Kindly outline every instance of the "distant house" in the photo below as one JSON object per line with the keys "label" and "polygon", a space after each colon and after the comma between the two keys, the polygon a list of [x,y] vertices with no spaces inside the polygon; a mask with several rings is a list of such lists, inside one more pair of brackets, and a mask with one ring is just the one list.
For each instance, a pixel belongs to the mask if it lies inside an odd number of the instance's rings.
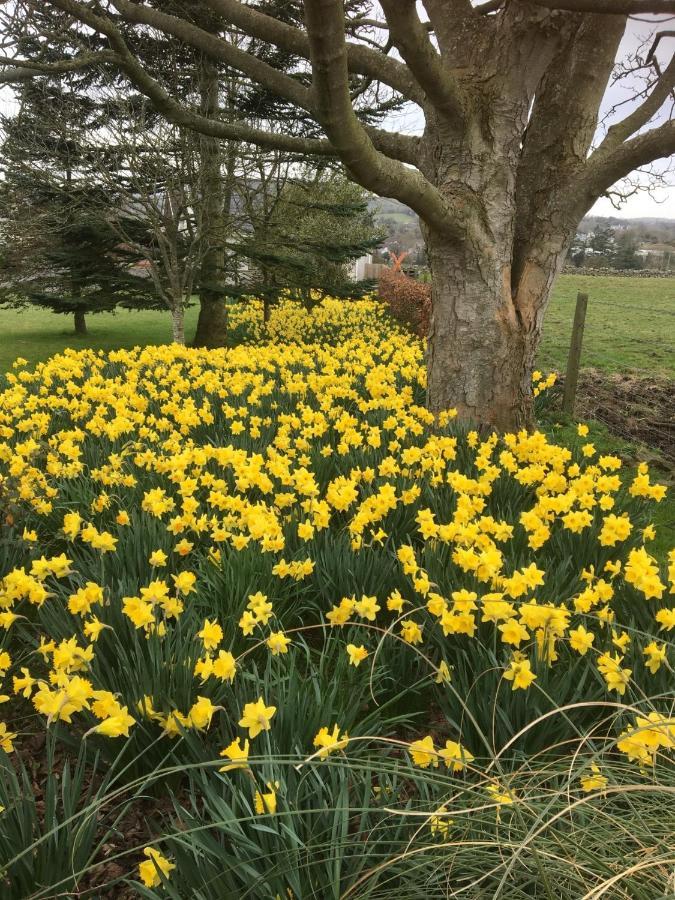
{"label": "distant house", "polygon": [[143,277],[147,278],[151,276],[152,261],[148,259],[140,259],[128,267],[129,274],[135,277]]}
{"label": "distant house", "polygon": [[636,252],[642,255],[652,254],[656,257],[662,258],[667,255],[671,254],[675,252],[675,247],[662,243],[655,243],[651,244],[647,243],[643,243]]}
{"label": "distant house", "polygon": [[661,243],[642,243],[636,251],[636,255],[643,261],[645,268],[667,271],[671,270],[675,261],[675,249],[672,245]]}
{"label": "distant house", "polygon": [[350,273],[353,280],[358,281],[378,279],[383,269],[387,268],[386,264],[373,262],[373,254],[368,254],[359,258],[352,263]]}

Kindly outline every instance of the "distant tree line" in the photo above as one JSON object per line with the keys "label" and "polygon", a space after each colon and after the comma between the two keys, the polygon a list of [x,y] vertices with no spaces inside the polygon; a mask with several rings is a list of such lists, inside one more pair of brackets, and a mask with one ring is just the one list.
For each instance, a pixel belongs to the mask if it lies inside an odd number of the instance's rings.
{"label": "distant tree line", "polygon": [[642,243],[640,228],[626,227],[617,229],[606,223],[597,222],[592,232],[578,232],[572,243],[568,255],[568,263],[577,267],[596,268],[610,268],[622,271],[643,269],[670,270],[675,264],[675,247],[665,243]]}

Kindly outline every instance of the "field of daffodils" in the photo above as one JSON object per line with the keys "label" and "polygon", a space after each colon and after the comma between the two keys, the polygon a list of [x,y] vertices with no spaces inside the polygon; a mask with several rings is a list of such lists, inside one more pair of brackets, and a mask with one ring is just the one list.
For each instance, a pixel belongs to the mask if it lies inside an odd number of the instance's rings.
{"label": "field of daffodils", "polygon": [[[68,350],[31,370],[19,359],[0,388],[0,881],[3,898],[99,897],[248,898],[252,900],[360,898],[657,898],[674,892],[675,757],[675,550],[663,560],[651,555],[653,511],[666,492],[643,463],[636,470],[597,452],[580,423],[573,444],[561,447],[543,433],[481,434],[458,425],[451,410],[436,421],[426,409],[423,345],[391,323],[377,302],[327,300],[310,312],[288,301],[276,307],[266,327],[257,303],[235,308],[231,325],[240,342],[230,349],[206,351],[170,345],[104,353]],[[543,398],[553,379],[535,372],[536,390]]]}

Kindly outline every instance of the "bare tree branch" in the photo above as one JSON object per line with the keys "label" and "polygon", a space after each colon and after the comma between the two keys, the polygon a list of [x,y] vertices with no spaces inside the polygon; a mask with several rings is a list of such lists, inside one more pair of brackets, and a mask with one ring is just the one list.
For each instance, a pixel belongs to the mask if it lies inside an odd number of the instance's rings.
{"label": "bare tree branch", "polygon": [[674,56],[645,100],[631,113],[622,120],[609,128],[605,138],[596,152],[600,153],[609,152],[615,148],[649,122],[662,106],[675,86],[675,56]]}
{"label": "bare tree branch", "polygon": [[382,195],[395,197],[408,205],[444,233],[458,234],[457,220],[438,190],[419,173],[387,158],[377,151],[355,115],[349,96],[348,65],[345,38],[343,9],[341,0],[305,0],[305,21],[309,37],[313,79],[313,89],[318,119],[342,161],[356,180],[365,187]]}
{"label": "bare tree branch", "polygon": [[389,26],[390,37],[431,103],[439,110],[458,120],[463,119],[463,101],[456,84],[449,71],[444,65],[442,59],[429,40],[427,31],[422,24],[417,14],[415,0],[380,0],[384,12]]}
{"label": "bare tree branch", "polygon": [[[203,0],[207,5],[221,16],[227,22],[242,29],[245,33],[275,45],[305,59],[309,59],[310,51],[308,36],[301,30],[260,12],[238,0]],[[424,99],[423,95],[403,63],[386,56],[381,52],[350,42],[345,42],[350,71],[372,77],[388,85],[408,99],[421,105]]]}
{"label": "bare tree branch", "polygon": [[558,222],[567,218],[573,219],[576,212],[568,213],[569,206],[575,204],[578,194],[577,185],[585,168],[597,125],[597,114],[624,30],[623,23],[587,15],[579,21],[569,23],[567,36],[538,86],[524,137],[518,165],[512,275],[514,285],[518,285],[527,269],[527,263],[542,235],[555,227],[562,229]]}
{"label": "bare tree branch", "polygon": [[[182,19],[124,0],[113,0],[113,4],[128,21],[150,25],[204,52],[209,56],[235,68],[272,91],[310,113],[314,114],[310,91],[296,80],[258,59],[253,55]],[[367,125],[365,129],[378,149],[392,158],[413,163],[417,153],[418,139],[372,127]]]}
{"label": "bare tree branch", "polygon": [[311,93],[300,82],[231,43],[179,17],[162,12],[157,9],[124,0],[112,0],[113,5],[126,21],[151,26],[184,42],[200,50],[215,60],[237,69],[278,95],[311,113]]}
{"label": "bare tree branch", "polygon": [[391,159],[410,164],[415,165],[419,157],[420,138],[396,132],[391,132],[364,124],[363,128],[376,149]]}
{"label": "bare tree branch", "polygon": [[601,152],[601,147],[593,153],[588,160],[582,180],[582,186],[590,206],[595,199],[605,193],[616,183],[636,169],[659,159],[667,158],[675,153],[675,120],[671,120],[661,126],[651,129],[624,142],[609,152]]}
{"label": "bare tree branch", "polygon": [[389,27],[387,23],[374,19],[356,17],[348,22],[348,31],[350,26],[365,27],[374,28],[384,30],[388,30]]}
{"label": "bare tree branch", "polygon": [[116,62],[116,55],[111,51],[103,51],[96,53],[83,53],[69,59],[64,59],[48,63],[41,63],[4,57],[0,57],[0,64],[8,67],[0,70],[0,83],[15,83],[30,79],[37,76],[54,75],[75,71],[95,65]]}
{"label": "bare tree branch", "polygon": [[629,15],[648,14],[675,14],[675,0],[531,0],[535,5],[555,10],[566,10],[576,12],[588,12],[604,14]]}
{"label": "bare tree branch", "polygon": [[[54,0],[53,5],[107,37],[113,52],[89,55],[89,62],[114,61],[140,92],[152,100],[158,110],[171,122],[205,134],[224,139],[248,142],[264,147],[294,153],[325,156],[337,156],[337,152],[328,140],[299,137],[252,127],[245,124],[209,118],[177,102],[143,66],[129,49],[122,34],[112,19],[92,12],[90,8],[75,0]],[[254,57],[185,22],[190,29],[186,41],[192,44],[194,39],[198,47],[229,63],[234,68],[247,69],[255,80],[261,80],[259,66],[265,68],[264,76],[271,89],[284,96],[284,92],[275,86],[277,74],[287,90],[285,96],[303,108],[305,104],[314,115],[309,91],[292,79]],[[414,164],[418,151],[419,138],[365,126],[364,130],[378,150],[393,159]],[[138,18],[140,24],[149,24],[164,30],[158,19],[141,13]],[[117,5],[127,10],[136,5],[120,0]],[[177,32],[183,20],[175,19],[171,25]],[[41,68],[32,73],[31,77],[45,73]]]}
{"label": "bare tree branch", "polygon": [[675,31],[662,31],[655,35],[651,46],[646,58],[646,63],[656,62],[655,54],[659,44],[664,38],[675,38]]}
{"label": "bare tree branch", "polygon": [[335,151],[328,140],[304,138],[274,133],[246,125],[207,118],[181,105],[152,77],[128,48],[122,34],[111,19],[96,14],[76,0],[53,0],[52,5],[72,15],[107,38],[115,55],[117,64],[139,91],[152,100],[157,110],[172,122],[211,136],[254,143],[258,145],[303,154],[333,156]]}

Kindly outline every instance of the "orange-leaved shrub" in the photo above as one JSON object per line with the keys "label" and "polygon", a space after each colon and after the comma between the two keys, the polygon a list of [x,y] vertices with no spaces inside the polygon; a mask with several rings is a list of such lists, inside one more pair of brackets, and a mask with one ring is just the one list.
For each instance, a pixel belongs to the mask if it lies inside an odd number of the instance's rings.
{"label": "orange-leaved shrub", "polygon": [[429,329],[431,310],[431,285],[418,282],[402,272],[391,269],[385,269],[380,276],[378,292],[381,300],[386,303],[391,313],[396,320],[420,337],[427,337]]}

